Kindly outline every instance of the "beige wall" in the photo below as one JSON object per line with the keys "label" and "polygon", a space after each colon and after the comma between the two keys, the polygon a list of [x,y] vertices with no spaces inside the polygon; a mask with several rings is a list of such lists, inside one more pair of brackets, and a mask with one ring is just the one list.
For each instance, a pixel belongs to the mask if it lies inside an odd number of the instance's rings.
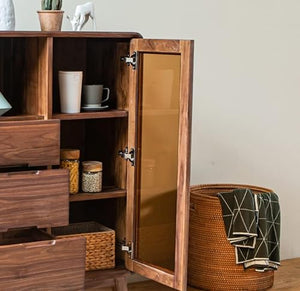
{"label": "beige wall", "polygon": [[[180,38],[195,39],[195,60],[192,165],[192,183],[234,182],[254,184],[274,188],[281,198],[282,216],[282,258],[300,257],[300,231],[300,195],[299,191],[300,153],[300,1],[296,0],[175,0],[127,1],[95,0],[98,29],[109,31],[137,31],[147,38]],[[38,30],[39,26],[35,10],[39,9],[40,0],[14,0],[16,12],[17,30]],[[64,8],[68,14],[72,14],[76,4],[87,1],[64,0]],[[65,20],[63,30],[71,30],[70,24]]]}

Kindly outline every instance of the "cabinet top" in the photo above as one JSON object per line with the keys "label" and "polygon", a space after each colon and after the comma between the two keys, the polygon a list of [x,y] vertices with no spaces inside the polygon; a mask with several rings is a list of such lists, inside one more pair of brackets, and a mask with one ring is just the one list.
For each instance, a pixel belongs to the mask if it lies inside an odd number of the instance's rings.
{"label": "cabinet top", "polygon": [[53,31],[49,32],[41,31],[1,31],[0,33],[0,37],[59,37],[57,38],[62,37],[67,38],[65,37],[76,38],[122,38],[126,39],[137,38],[142,38],[141,34],[136,32],[116,32],[86,31],[81,32],[83,31],[78,32],[72,31]]}

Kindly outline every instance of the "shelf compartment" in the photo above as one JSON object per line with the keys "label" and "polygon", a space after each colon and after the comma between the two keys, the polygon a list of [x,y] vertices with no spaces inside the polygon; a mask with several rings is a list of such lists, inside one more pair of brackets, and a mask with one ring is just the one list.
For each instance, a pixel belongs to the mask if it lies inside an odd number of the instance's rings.
{"label": "shelf compartment", "polygon": [[[128,39],[108,39],[84,37],[80,38],[58,38],[54,37],[53,43],[52,98],[52,112],[55,117],[61,111],[60,104],[59,84],[58,71],[83,71],[83,77],[82,85],[101,84],[110,89],[110,98],[105,104],[111,109],[115,109],[124,110],[128,109],[128,101],[129,79],[130,68],[125,63],[121,61],[121,57],[128,55],[129,51],[129,44]],[[80,118],[97,118],[97,114],[90,112],[83,112],[82,115],[75,115],[73,119]],[[104,115],[109,113],[102,112]]]}
{"label": "shelf compartment", "polygon": [[80,150],[80,162],[87,161],[101,161],[103,164],[103,185],[106,186],[114,185],[120,189],[126,189],[126,161],[118,155],[119,150],[124,149],[127,144],[127,118],[99,118],[97,119],[87,119],[65,120],[61,120],[61,148],[74,148]]}
{"label": "shelf compartment", "polygon": [[93,200],[108,199],[115,198],[126,197],[127,193],[128,192],[124,189],[122,189],[111,187],[105,187],[102,192],[96,193],[85,193],[81,192],[77,194],[73,195],[74,194],[70,195],[70,202],[83,201]]}
{"label": "shelf compartment", "polygon": [[64,113],[53,114],[53,118],[55,119],[66,120],[73,120],[88,119],[92,119],[111,118],[124,118],[128,117],[128,112],[124,110],[107,110],[109,111],[95,112],[83,112],[75,114],[62,114]]}
{"label": "shelf compartment", "polygon": [[50,69],[48,59],[51,52],[51,40],[43,37],[36,36],[31,38],[22,37],[0,38],[0,91],[11,105],[12,109],[5,113],[5,116],[34,115],[47,117],[48,113],[48,81],[49,83],[48,73]]}

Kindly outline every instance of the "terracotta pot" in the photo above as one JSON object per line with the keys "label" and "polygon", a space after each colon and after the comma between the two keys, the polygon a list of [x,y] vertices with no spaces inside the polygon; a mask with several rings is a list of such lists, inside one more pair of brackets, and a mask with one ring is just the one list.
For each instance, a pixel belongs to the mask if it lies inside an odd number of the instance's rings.
{"label": "terracotta pot", "polygon": [[61,29],[62,22],[63,16],[64,11],[58,10],[39,10],[41,11],[37,11],[39,17],[41,30],[44,31],[60,31]]}

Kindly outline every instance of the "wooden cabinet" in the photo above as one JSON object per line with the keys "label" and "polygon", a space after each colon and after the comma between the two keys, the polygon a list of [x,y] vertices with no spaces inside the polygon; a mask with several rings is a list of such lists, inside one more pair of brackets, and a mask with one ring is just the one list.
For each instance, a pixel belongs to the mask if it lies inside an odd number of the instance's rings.
{"label": "wooden cabinet", "polygon": [[[96,221],[116,231],[117,274],[122,266],[129,270],[179,290],[186,290],[189,197],[190,153],[193,53],[193,41],[183,40],[157,40],[143,39],[139,33],[74,32],[0,32],[0,89],[13,108],[0,118],[0,170],[0,199],[8,199],[9,203],[17,202],[11,209],[22,218],[13,227],[36,226],[40,228],[68,224],[67,215],[70,223]],[[110,89],[109,107],[106,111],[84,112],[66,115],[60,112],[58,70],[83,71],[83,84],[102,84]],[[103,191],[99,193],[82,193],[62,196],[60,203],[59,193],[65,191],[65,172],[57,169],[59,162],[59,148],[80,148],[80,161],[95,160],[103,162]],[[49,213],[41,221],[39,215],[26,215],[26,205],[33,204],[36,198],[39,207],[62,216],[53,222],[48,222]],[[27,188],[14,197],[9,197],[12,190],[6,191],[12,184],[5,177],[12,179],[18,188],[23,182]],[[11,227],[6,218],[1,216],[0,230],[6,230]],[[102,278],[103,271],[93,271],[93,288],[98,274]],[[44,179],[39,180],[29,171],[39,171]],[[67,197],[70,206],[66,208],[64,197]],[[16,174],[10,174],[13,165]],[[51,177],[61,173],[61,177]],[[20,203],[22,197],[25,207]],[[31,193],[38,193],[35,198]],[[40,184],[41,191],[36,190]]]}

